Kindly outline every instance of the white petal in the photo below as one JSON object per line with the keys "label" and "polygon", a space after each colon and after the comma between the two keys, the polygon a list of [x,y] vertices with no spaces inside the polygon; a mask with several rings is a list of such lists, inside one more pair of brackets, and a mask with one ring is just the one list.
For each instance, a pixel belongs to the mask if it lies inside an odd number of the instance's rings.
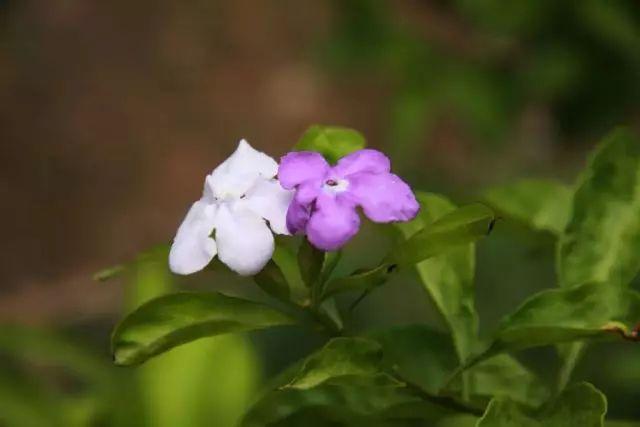
{"label": "white petal", "polygon": [[283,189],[280,184],[276,179],[258,181],[255,186],[248,191],[245,198],[240,203],[246,204],[246,207],[268,221],[271,228],[276,234],[290,234],[287,228],[286,221],[286,215],[294,193],[293,191]]}
{"label": "white petal", "polygon": [[240,142],[237,149],[230,157],[217,167],[207,179],[207,184],[215,196],[220,199],[231,197],[237,198],[243,195],[255,184],[256,180],[260,178],[267,179],[272,178],[277,174],[278,166],[277,162],[272,158],[265,154],[256,150],[252,147],[243,139]]}
{"label": "white petal", "polygon": [[191,274],[201,270],[210,262],[217,253],[217,249],[215,241],[210,237],[215,225],[216,210],[215,206],[207,204],[201,200],[193,204],[179,228],[176,235],[169,254],[169,265],[172,272],[179,274]]}
{"label": "white petal", "polygon": [[236,206],[225,205],[220,207],[217,217],[216,239],[218,246],[218,253],[220,260],[241,275],[254,275],[262,269],[272,257],[274,249],[274,238],[265,221],[252,211]]}

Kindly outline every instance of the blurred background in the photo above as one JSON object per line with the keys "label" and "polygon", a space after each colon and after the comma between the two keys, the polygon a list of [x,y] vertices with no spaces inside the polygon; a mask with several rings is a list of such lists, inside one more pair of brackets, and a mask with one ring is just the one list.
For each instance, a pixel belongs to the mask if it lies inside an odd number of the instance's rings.
{"label": "blurred background", "polygon": [[[311,123],[348,126],[362,131],[370,145],[390,154],[396,171],[420,190],[444,193],[460,204],[480,200],[484,189],[519,178],[546,177],[572,183],[596,141],[615,125],[640,125],[640,5],[634,0],[510,0],[416,0],[254,1],[192,0],[188,1],[0,0],[0,191],[3,246],[0,277],[0,425],[165,425],[170,426],[233,425],[269,377],[316,346],[322,339],[294,329],[204,340],[174,351],[139,369],[112,369],[108,348],[110,330],[120,316],[146,299],[177,287],[212,289],[261,297],[250,282],[220,270],[178,280],[167,273],[162,249],[146,254],[126,278],[101,284],[91,280],[96,270],[135,258],[138,253],[171,240],[189,205],[200,196],[204,176],[232,152],[241,137],[275,157],[284,154]],[[535,290],[555,286],[552,237],[531,234],[506,224],[478,248],[477,282],[482,334],[490,334],[500,318]],[[640,352],[621,344],[594,347],[575,374],[590,379],[609,396],[610,412],[619,417],[640,417]],[[420,321],[439,323],[428,300],[409,273],[371,295],[358,309],[353,324],[381,326]],[[388,230],[368,224],[344,256],[343,271],[374,263],[390,237]],[[553,376],[554,352],[542,350],[522,356],[530,366],[548,377]]]}

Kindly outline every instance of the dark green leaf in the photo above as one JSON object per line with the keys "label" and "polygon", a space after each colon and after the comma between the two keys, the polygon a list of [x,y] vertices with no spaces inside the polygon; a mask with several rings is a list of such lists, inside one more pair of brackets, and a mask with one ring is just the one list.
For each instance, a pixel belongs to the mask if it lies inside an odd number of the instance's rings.
{"label": "dark green leaf", "polygon": [[289,301],[290,297],[290,290],[287,281],[279,267],[275,264],[274,260],[270,260],[264,268],[256,275],[253,278],[256,284],[264,291],[268,294],[282,301]]}
{"label": "dark green leaf", "polygon": [[307,239],[303,239],[298,252],[298,264],[302,278],[307,287],[311,288],[319,283],[321,279],[321,274],[325,259],[325,252],[318,249],[309,243]]}
{"label": "dark green leaf", "polygon": [[115,363],[121,365],[131,365],[141,363],[154,356],[177,346],[203,337],[252,330],[294,323],[290,317],[268,306],[250,301],[217,293],[176,293],[154,299],[146,303],[127,316],[116,328],[112,337],[112,347]]}
{"label": "dark green leaf", "polygon": [[532,410],[511,400],[503,398],[494,399],[488,407],[484,415],[476,425],[480,427],[602,427],[607,409],[606,397],[592,385],[585,383],[581,383],[569,388],[550,403],[549,407],[539,410]]}
{"label": "dark green leaf", "polygon": [[352,129],[342,127],[313,125],[303,135],[293,149],[300,151],[315,151],[321,153],[328,161],[333,163],[345,156],[355,151],[365,148],[366,144],[364,137],[358,132]]}
{"label": "dark green leaf", "polygon": [[409,379],[426,391],[435,394],[439,392],[448,376],[457,366],[455,350],[450,336],[441,332],[437,332],[422,324],[395,327],[387,330],[375,332],[370,336],[382,345],[384,358],[383,363],[387,368],[396,370],[403,378]]}
{"label": "dark green leaf", "polygon": [[346,376],[372,376],[381,373],[382,359],[382,348],[377,342],[361,338],[340,338],[333,339],[321,349],[307,358],[300,371],[286,387],[305,389],[314,387],[328,380]]}
{"label": "dark green leaf", "polygon": [[[450,249],[441,254],[416,264],[416,268],[423,285],[448,325],[453,335],[459,360],[464,361],[471,353],[475,344],[478,326],[478,318],[474,305],[475,245],[468,243]],[[418,193],[417,197],[421,205],[420,215],[410,224],[401,228],[406,237],[410,237],[416,233],[411,228],[423,229],[428,232],[432,227],[438,227],[437,222],[447,215],[457,210],[455,205],[442,196],[430,193]]]}
{"label": "dark green leaf", "polygon": [[[374,386],[354,384],[349,377],[344,382],[325,383],[311,389],[285,388],[269,393],[256,403],[247,414],[242,425],[248,427],[291,425],[301,426],[316,425],[323,426],[330,425],[371,426],[380,425],[384,418],[401,415],[387,413],[398,407],[414,404],[427,409],[432,415],[441,410],[421,401],[405,389],[397,386]],[[422,416],[414,409],[408,417],[418,418]],[[293,419],[298,414],[298,418]]]}
{"label": "dark green leaf", "polygon": [[621,286],[628,285],[640,268],[640,138],[629,131],[620,129],[608,136],[594,153],[579,183],[573,202],[573,214],[560,241],[558,263],[559,278],[562,286],[573,286],[596,281]]}
{"label": "dark green leaf", "polygon": [[[434,331],[423,325],[406,325],[371,334],[383,347],[384,365],[390,369],[392,368],[403,377],[416,384],[429,393],[436,394],[440,392],[447,379],[457,366],[455,350],[450,336]],[[498,355],[475,366],[467,372],[468,395],[481,406],[485,406],[489,399],[495,396],[508,396],[519,402],[539,403],[547,396],[548,392],[535,375],[534,375],[510,355]],[[452,393],[458,396],[462,395],[461,382],[457,382],[447,389],[447,393]]]}
{"label": "dark green leaf", "polygon": [[468,371],[468,394],[478,400],[482,406],[486,405],[491,398],[505,397],[517,402],[529,405],[539,405],[549,396],[549,391],[535,375],[510,355],[500,354],[478,364]]}
{"label": "dark green leaf", "polygon": [[453,248],[466,245],[474,242],[489,234],[493,227],[495,220],[494,212],[483,204],[472,204],[460,208],[444,216],[429,226],[418,232],[394,249],[388,257],[389,262],[405,265],[412,265],[448,251]]}
{"label": "dark green leaf", "polygon": [[485,200],[500,213],[516,220],[535,230],[547,231],[559,236],[563,231],[569,219],[573,194],[569,187],[553,181],[545,180],[525,180],[493,188],[485,193]]}

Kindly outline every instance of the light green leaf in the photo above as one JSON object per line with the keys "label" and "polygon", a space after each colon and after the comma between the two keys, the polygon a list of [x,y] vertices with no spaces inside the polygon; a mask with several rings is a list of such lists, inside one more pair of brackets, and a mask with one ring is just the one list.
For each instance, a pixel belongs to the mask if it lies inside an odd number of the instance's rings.
{"label": "light green leaf", "polygon": [[381,373],[382,359],[382,348],[377,342],[361,338],[340,338],[333,339],[321,349],[307,358],[300,371],[286,387],[305,389],[314,387],[331,379],[347,376],[372,376]]}
{"label": "light green leaf", "polygon": [[573,194],[571,189],[567,186],[550,180],[524,180],[492,188],[485,193],[484,198],[496,210],[507,217],[512,218],[535,230],[547,231],[559,236],[563,231],[569,219]]}
{"label": "light green leaf", "polygon": [[636,324],[640,316],[640,294],[634,291],[628,290],[621,292],[599,283],[593,283],[575,287],[543,291],[526,300],[515,312],[503,320],[495,341],[484,357],[500,352],[561,343],[592,338],[600,338],[610,335],[625,335],[629,338],[628,327]]}
{"label": "light green leaf", "polygon": [[[424,287],[448,325],[452,333],[459,360],[463,363],[471,352],[474,346],[477,334],[478,324],[478,318],[474,305],[475,246],[470,242],[447,250],[440,254],[417,264],[416,268]],[[423,229],[427,232],[438,226],[438,222],[446,216],[456,211],[455,205],[442,196],[430,193],[418,193],[417,197],[421,205],[420,215],[408,226],[401,228],[406,237],[410,238],[414,234],[408,227]],[[492,215],[492,213],[479,208],[481,215]]]}
{"label": "light green leaf", "polygon": [[217,293],[175,293],[154,299],[146,303],[127,316],[116,328],[112,337],[112,350],[116,364],[127,365],[139,364],[154,356],[177,346],[203,337],[252,330],[294,323],[290,317],[268,306],[250,301]]}
{"label": "light green leaf", "polygon": [[493,227],[495,220],[495,216],[492,210],[481,204],[472,204],[460,208],[443,216],[429,226],[413,235],[407,240],[399,245],[389,254],[388,259],[389,263],[396,263],[404,265],[412,265],[448,251],[453,248],[466,245],[474,242],[489,234]]}
{"label": "light green leaf", "polygon": [[581,383],[569,388],[554,400],[545,409],[532,410],[511,400],[503,398],[494,399],[488,407],[484,415],[476,425],[480,427],[602,427],[607,409],[606,397],[592,385],[585,383]]}
{"label": "light green leaf", "polygon": [[625,287],[635,276],[640,268],[640,137],[627,130],[619,129],[608,136],[594,153],[579,183],[573,201],[573,214],[559,243],[558,260],[558,272],[561,285],[567,287],[595,281]]}
{"label": "light green leaf", "polygon": [[355,151],[365,148],[366,144],[364,137],[358,132],[352,129],[342,127],[314,125],[309,128],[302,136],[294,148],[296,151],[315,151],[321,153],[329,162],[334,163],[343,157]]}

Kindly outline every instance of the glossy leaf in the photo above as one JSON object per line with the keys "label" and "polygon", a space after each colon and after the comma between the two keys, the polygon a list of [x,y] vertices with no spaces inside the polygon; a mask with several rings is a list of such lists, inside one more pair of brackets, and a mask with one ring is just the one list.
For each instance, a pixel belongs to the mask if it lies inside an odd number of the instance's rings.
{"label": "glossy leaf", "polygon": [[[478,318],[474,305],[475,246],[470,243],[449,249],[441,254],[417,264],[416,269],[420,277],[422,284],[448,325],[452,333],[459,360],[464,361],[472,351],[477,334],[478,324]],[[437,227],[437,222],[447,215],[457,210],[455,205],[442,196],[431,193],[419,193],[417,196],[421,206],[420,214],[409,227],[423,229],[428,232],[433,227]],[[414,235],[409,228],[401,228],[406,237]]]}
{"label": "glossy leaf", "polygon": [[402,243],[389,254],[388,259],[389,263],[396,263],[404,265],[412,265],[446,252],[454,248],[472,243],[488,235],[492,229],[495,221],[494,212],[486,206],[481,204],[472,204],[460,208],[443,216],[429,226],[411,236],[408,240]]}
{"label": "glossy leaf", "polygon": [[321,153],[329,162],[334,163],[341,158],[352,152],[365,148],[366,142],[362,134],[352,129],[342,127],[314,125],[309,128],[302,136],[294,148],[296,151],[315,151]]}
{"label": "glossy leaf", "polygon": [[154,356],[177,346],[203,337],[252,330],[294,323],[290,317],[268,306],[250,301],[217,293],[176,293],[154,299],[146,303],[127,316],[115,329],[112,339],[112,347],[115,363],[121,365],[131,365],[141,363]]}
{"label": "glossy leaf", "polygon": [[558,262],[559,279],[562,286],[573,286],[595,281],[626,287],[635,276],[640,268],[640,138],[629,130],[620,129],[609,135],[594,153],[578,185],[573,202],[573,214],[559,243]]}
{"label": "glossy leaf", "polygon": [[307,358],[301,369],[295,377],[286,387],[305,389],[311,388],[331,379],[348,376],[372,376],[381,373],[382,349],[377,342],[361,338],[340,338],[333,339],[321,349]]}
{"label": "glossy leaf", "polygon": [[488,407],[484,415],[477,424],[478,427],[510,427],[514,426],[523,427],[602,427],[607,409],[606,397],[592,385],[586,383],[582,383],[571,387],[551,402],[549,406],[538,410],[532,410],[511,400],[503,398],[494,399]]}
{"label": "glossy leaf", "polygon": [[516,220],[535,230],[546,231],[559,235],[563,232],[569,219],[573,194],[571,188],[560,183],[548,180],[524,180],[492,188],[485,193],[484,197],[487,203],[503,215]]}

